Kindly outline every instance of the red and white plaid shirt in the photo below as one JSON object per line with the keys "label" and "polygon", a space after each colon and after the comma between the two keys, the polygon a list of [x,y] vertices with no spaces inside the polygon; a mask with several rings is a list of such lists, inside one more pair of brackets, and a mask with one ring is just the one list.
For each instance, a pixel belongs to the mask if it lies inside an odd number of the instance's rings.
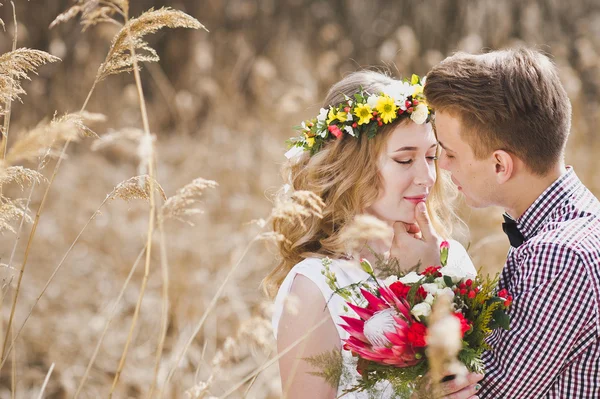
{"label": "red and white plaid shirt", "polygon": [[482,390],[478,394],[483,399],[534,399],[539,398],[584,399],[600,398],[600,202],[580,181],[571,168],[552,184],[516,222],[526,241],[517,248],[510,248],[498,287],[507,289],[514,298],[510,313],[511,318],[510,331],[497,330],[487,339],[494,351],[485,352],[483,358],[486,369]]}

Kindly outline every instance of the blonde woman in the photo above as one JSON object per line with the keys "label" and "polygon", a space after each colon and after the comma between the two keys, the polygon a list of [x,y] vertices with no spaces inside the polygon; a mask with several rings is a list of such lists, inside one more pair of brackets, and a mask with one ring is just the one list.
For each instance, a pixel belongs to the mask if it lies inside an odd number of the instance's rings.
{"label": "blonde woman", "polygon": [[[303,219],[304,228],[291,220],[276,220],[273,228],[288,239],[279,246],[281,261],[265,279],[264,286],[275,299],[273,325],[280,354],[297,341],[303,341],[281,357],[279,363],[283,391],[287,398],[336,398],[358,378],[355,361],[349,352],[342,349],[342,340],[349,336],[341,327],[344,304],[342,299],[334,295],[323,274],[322,258],[332,258],[331,269],[341,287],[366,279],[369,275],[349,262],[343,231],[357,215],[366,214],[374,216],[396,230],[396,236],[410,234],[419,238],[418,245],[438,248],[442,238],[450,241],[449,264],[475,275],[475,270],[464,248],[457,241],[449,240],[453,213],[445,198],[445,189],[450,185],[437,169],[438,146],[430,120],[430,113],[422,94],[422,82],[414,74],[411,81],[403,82],[373,71],[361,71],[349,75],[331,88],[318,117],[302,124],[302,136],[294,140],[295,146],[286,155],[290,158],[285,170],[290,190],[311,190],[324,201],[322,217],[308,216]],[[341,351],[344,363],[339,385],[335,388],[321,378],[309,373],[315,370],[303,359],[331,351]],[[469,376],[468,382],[460,386],[450,382],[445,388],[449,398],[460,399],[477,398],[475,382],[482,376]],[[420,261],[423,267],[439,263],[439,259],[415,259],[409,252],[399,257],[400,264],[408,269]],[[390,251],[381,242],[374,240],[367,245],[379,252]],[[393,397],[386,386],[379,386],[378,397],[387,398]],[[368,393],[349,393],[344,398],[368,398]],[[373,255],[367,250],[359,255],[368,259]],[[286,306],[289,298],[295,298],[295,306]]]}

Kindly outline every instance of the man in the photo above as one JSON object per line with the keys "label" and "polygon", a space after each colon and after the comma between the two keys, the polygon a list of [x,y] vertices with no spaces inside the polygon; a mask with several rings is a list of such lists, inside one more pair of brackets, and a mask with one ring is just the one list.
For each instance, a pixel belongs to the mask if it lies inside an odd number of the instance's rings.
{"label": "man", "polygon": [[[538,398],[600,399],[600,203],[577,177],[574,170],[564,165],[564,151],[570,129],[571,105],[553,64],[545,55],[530,49],[511,49],[479,55],[459,53],[447,58],[428,74],[424,91],[428,102],[435,111],[436,134],[442,150],[439,166],[452,174],[452,179],[472,207],[500,206],[506,210],[504,227],[511,244],[498,288],[506,288],[514,298],[510,313],[510,331],[497,331],[487,340],[493,350],[484,354],[486,374],[477,393],[481,398],[531,399]],[[395,226],[396,235],[392,255],[419,251],[420,260],[434,262],[439,240],[430,226],[423,206],[418,206],[417,219],[422,235],[407,234],[405,226]],[[454,391],[454,398],[468,397],[456,384],[446,392]]]}

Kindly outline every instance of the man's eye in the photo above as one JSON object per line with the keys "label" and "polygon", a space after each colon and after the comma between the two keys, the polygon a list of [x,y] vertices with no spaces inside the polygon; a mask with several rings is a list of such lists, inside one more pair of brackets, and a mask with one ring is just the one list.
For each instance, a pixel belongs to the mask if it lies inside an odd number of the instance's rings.
{"label": "man's eye", "polygon": [[438,158],[437,156],[431,156],[426,158],[431,161],[435,161],[439,159]]}

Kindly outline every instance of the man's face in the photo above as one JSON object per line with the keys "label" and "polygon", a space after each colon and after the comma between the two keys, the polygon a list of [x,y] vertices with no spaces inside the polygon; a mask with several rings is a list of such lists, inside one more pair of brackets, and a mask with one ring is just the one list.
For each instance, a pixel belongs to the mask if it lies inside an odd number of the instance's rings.
{"label": "man's face", "polygon": [[476,159],[470,145],[461,138],[461,123],[459,119],[446,112],[436,112],[435,119],[437,138],[442,150],[438,165],[451,173],[453,181],[461,193],[465,195],[467,204],[472,207],[480,208],[498,204],[498,187],[494,173],[496,165],[491,155],[483,160]]}

